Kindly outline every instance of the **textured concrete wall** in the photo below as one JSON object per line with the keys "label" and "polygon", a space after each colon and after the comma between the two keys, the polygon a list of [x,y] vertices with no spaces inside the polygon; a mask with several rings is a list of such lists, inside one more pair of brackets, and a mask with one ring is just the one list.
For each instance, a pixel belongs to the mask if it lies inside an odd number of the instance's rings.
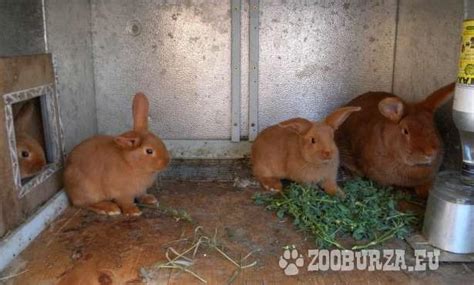
{"label": "textured concrete wall", "polygon": [[401,0],[399,4],[399,13],[397,29],[394,80],[393,84],[395,93],[411,101],[420,100],[438,88],[454,80],[457,73],[458,60],[463,16],[463,0]]}
{"label": "textured concrete wall", "polygon": [[300,116],[312,119],[322,119],[333,110],[359,94],[371,90],[379,90],[390,91],[392,82],[393,60],[397,1],[361,1],[268,1],[261,2],[259,109],[259,119],[260,129],[292,117]]}
{"label": "textured concrete wall", "polygon": [[58,89],[60,97],[61,115],[64,128],[66,152],[70,151],[77,143],[88,137],[97,133],[97,119],[95,98],[93,60],[91,38],[91,11],[90,0],[72,0],[68,1],[56,0],[45,0],[48,48],[56,60],[57,66],[57,75],[59,79]]}
{"label": "textured concrete wall", "polygon": [[139,0],[135,1],[119,0],[94,0],[92,12],[93,18],[93,42],[98,113],[98,125],[100,133],[119,133],[132,126],[131,99],[136,91],[143,90],[150,100],[150,128],[162,137],[169,139],[229,139],[231,119],[230,112],[231,105],[230,94],[230,1],[159,1]]}

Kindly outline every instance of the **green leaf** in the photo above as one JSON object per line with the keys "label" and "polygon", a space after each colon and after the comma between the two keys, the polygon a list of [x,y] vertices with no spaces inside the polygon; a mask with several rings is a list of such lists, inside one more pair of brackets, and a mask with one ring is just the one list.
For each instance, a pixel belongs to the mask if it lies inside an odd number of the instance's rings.
{"label": "green leaf", "polygon": [[284,215],[285,215],[285,211],[283,209],[279,209],[281,210],[278,210],[276,214],[278,218],[283,219]]}

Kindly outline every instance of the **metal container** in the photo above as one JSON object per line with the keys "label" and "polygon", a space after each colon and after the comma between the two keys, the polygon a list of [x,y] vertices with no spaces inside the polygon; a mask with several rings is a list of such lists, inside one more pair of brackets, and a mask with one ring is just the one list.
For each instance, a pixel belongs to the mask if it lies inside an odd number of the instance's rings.
{"label": "metal container", "polygon": [[425,215],[423,230],[423,234],[429,243],[439,248],[450,252],[463,254],[470,253],[474,253],[474,187],[463,184],[458,171],[447,171],[440,173],[430,194]]}
{"label": "metal container", "polygon": [[460,55],[459,68],[453,106],[453,120],[460,134],[463,153],[463,161],[461,174],[457,171],[440,173],[437,178],[428,200],[424,223],[423,232],[429,243],[444,250],[456,253],[474,253],[474,144],[474,129],[473,125],[474,119],[474,20],[469,19],[464,21]]}

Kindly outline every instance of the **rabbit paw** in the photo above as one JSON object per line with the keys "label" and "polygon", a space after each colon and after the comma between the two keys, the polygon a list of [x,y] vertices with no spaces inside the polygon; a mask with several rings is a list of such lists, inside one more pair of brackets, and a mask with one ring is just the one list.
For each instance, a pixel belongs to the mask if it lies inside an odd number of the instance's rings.
{"label": "rabbit paw", "polygon": [[337,188],[335,195],[340,198],[343,199],[347,198],[346,197],[346,193],[343,190],[338,187]]}
{"label": "rabbit paw", "polygon": [[271,192],[276,193],[280,192],[280,190],[269,186],[264,185],[266,186],[264,186],[265,190],[267,190]]}
{"label": "rabbit paw", "polygon": [[280,180],[281,179],[275,178],[262,177],[258,179],[260,182],[263,188],[269,191],[274,192],[281,192],[282,188],[282,184]]}
{"label": "rabbit paw", "polygon": [[149,205],[158,206],[158,201],[154,195],[148,194],[146,194],[139,197],[138,196],[138,201],[142,204]]}
{"label": "rabbit paw", "polygon": [[121,211],[117,204],[114,203],[109,201],[103,201],[92,205],[88,207],[88,209],[98,214],[112,216],[116,216],[121,214]]}
{"label": "rabbit paw", "polygon": [[132,206],[122,207],[122,211],[124,215],[129,216],[134,216],[132,217],[140,216],[142,213],[138,207],[134,205],[130,205]]}
{"label": "rabbit paw", "polygon": [[339,187],[335,181],[336,180],[324,180],[320,185],[324,190],[326,193],[332,196],[336,196],[340,198],[345,199],[346,195],[344,191]]}

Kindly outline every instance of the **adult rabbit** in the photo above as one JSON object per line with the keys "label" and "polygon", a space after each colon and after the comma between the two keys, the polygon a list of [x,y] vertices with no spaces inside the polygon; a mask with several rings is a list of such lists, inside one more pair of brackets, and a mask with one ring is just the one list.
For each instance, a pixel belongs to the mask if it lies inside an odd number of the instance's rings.
{"label": "adult rabbit", "polygon": [[415,188],[416,193],[421,197],[426,197],[432,185],[443,158],[443,145],[434,122],[435,111],[452,97],[455,84],[451,83],[434,92],[423,100],[415,103],[408,103],[394,94],[383,92],[369,92],[361,95],[349,102],[346,106],[361,106],[364,111],[353,115],[345,121],[336,133],[336,141],[341,153],[341,164],[357,175],[367,177],[383,185],[390,185]]}

